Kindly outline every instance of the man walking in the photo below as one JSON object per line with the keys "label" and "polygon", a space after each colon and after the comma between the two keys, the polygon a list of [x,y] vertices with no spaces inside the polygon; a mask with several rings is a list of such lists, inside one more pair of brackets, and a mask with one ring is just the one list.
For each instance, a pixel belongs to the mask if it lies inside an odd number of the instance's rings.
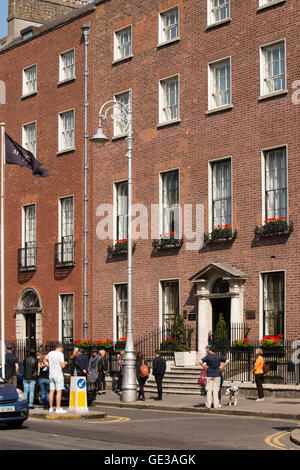
{"label": "man walking", "polygon": [[62,391],[64,388],[64,378],[62,369],[68,364],[64,360],[63,349],[64,349],[62,344],[57,344],[56,350],[49,353],[46,358],[49,364],[49,377],[50,381],[49,404],[49,413],[53,413],[53,407],[54,391],[56,391],[56,413],[66,413],[66,410],[61,409],[61,401]]}
{"label": "man walking", "polygon": [[162,383],[163,379],[166,369],[166,362],[164,358],[160,356],[160,351],[156,350],[155,354],[155,358],[153,361],[153,374],[155,378],[157,386],[158,394],[158,398],[157,396],[156,400],[162,400]]}
{"label": "man walking", "polygon": [[19,366],[17,358],[14,356],[13,351],[13,347],[10,343],[6,346],[5,361],[5,379],[10,383],[17,387],[17,376],[19,372]]}

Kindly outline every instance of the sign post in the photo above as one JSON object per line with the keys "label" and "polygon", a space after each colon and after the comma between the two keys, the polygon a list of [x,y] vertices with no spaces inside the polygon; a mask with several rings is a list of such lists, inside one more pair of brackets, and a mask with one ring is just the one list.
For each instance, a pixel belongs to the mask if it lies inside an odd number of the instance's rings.
{"label": "sign post", "polygon": [[70,390],[70,394],[69,409],[68,411],[79,413],[88,413],[87,400],[87,387],[86,378],[84,377],[74,376],[76,377],[71,377]]}

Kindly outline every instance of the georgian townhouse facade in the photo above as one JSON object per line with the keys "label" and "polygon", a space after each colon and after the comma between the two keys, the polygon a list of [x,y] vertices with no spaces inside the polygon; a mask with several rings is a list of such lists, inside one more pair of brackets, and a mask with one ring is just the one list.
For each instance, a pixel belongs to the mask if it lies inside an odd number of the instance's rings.
{"label": "georgian townhouse facade", "polygon": [[16,1],[9,4],[9,21],[15,22],[12,14],[30,23],[30,18],[41,19],[39,27],[26,25],[15,37],[3,42],[0,50],[1,78],[6,87],[6,103],[1,108],[1,122],[5,122],[5,131],[19,144],[32,152],[48,171],[50,176],[46,178],[36,178],[26,169],[13,165],[5,165],[5,331],[7,340],[36,340],[41,344],[46,341],[72,341],[76,334],[81,337],[83,328],[83,266],[84,248],[83,244],[84,222],[84,129],[82,125],[84,118],[84,87],[85,57],[82,26],[91,20],[92,15],[89,6],[84,7],[80,4],[75,8],[73,2],[23,2]]}
{"label": "georgian townhouse facade", "polygon": [[[112,1],[96,6],[94,61],[95,66],[93,127],[91,133],[96,131],[98,110],[103,103],[114,98],[126,103],[131,99],[133,118],[133,203],[146,206],[148,218],[146,232],[140,227],[140,238],[134,239],[133,264],[133,332],[138,338],[164,326],[172,326],[176,315],[183,315],[186,324],[196,332],[195,346],[203,349],[222,312],[227,325],[245,322],[250,329],[249,337],[260,340],[263,335],[281,335],[290,339],[299,336],[300,321],[297,309],[299,270],[296,255],[300,237],[297,228],[299,166],[297,160],[299,141],[297,126],[299,115],[296,85],[300,70],[294,54],[298,31],[299,6],[296,1],[252,0],[246,4],[232,0],[215,0],[191,1],[170,0],[166,1],[144,1],[138,6],[127,1],[116,4]],[[94,148],[93,187],[93,227],[101,227],[108,215],[98,208],[103,201],[114,205],[112,235],[106,240],[93,238],[92,316],[94,337],[112,335],[114,340],[126,336],[127,296],[127,259],[118,240],[127,240],[127,165],[124,130],[102,123],[102,127],[111,140],[100,150]],[[187,249],[191,238],[184,228],[185,207],[190,204],[194,213],[192,230],[196,231],[196,205],[202,205],[205,240],[202,248]],[[151,205],[158,205],[157,232],[151,232]],[[138,226],[144,208],[136,213]]]}
{"label": "georgian townhouse facade", "polygon": [[[35,289],[40,301],[36,315],[35,334],[41,329],[43,338],[62,339],[62,312],[73,327],[68,336],[78,340],[83,334],[83,190],[84,106],[82,25],[88,21],[91,25],[88,50],[88,135],[93,136],[98,128],[98,113],[103,103],[114,99],[126,105],[130,102],[133,115],[133,202],[138,207],[133,223],[141,235],[134,240],[133,260],[133,331],[135,339],[164,326],[172,327],[177,315],[182,315],[186,325],[194,331],[193,347],[202,350],[222,313],[227,325],[246,322],[250,329],[249,337],[259,339],[266,334],[281,334],[289,340],[300,335],[300,320],[297,309],[300,272],[296,255],[300,240],[297,221],[299,206],[298,185],[300,174],[297,158],[299,146],[299,95],[297,85],[300,69],[296,56],[298,35],[299,6],[297,0],[252,0],[244,4],[233,0],[95,1],[60,20],[60,27],[52,31],[46,23],[47,34],[38,35],[0,51],[0,60],[9,82],[7,88],[7,103],[1,110],[1,120],[7,123],[7,132],[32,148],[52,177],[39,182],[15,168],[7,168],[7,194],[12,194],[7,222],[7,327],[9,332],[25,335],[26,314],[22,299],[28,289]],[[123,122],[103,123],[103,129],[110,140],[100,150],[89,140],[88,197],[88,339],[118,339],[126,336],[127,316],[127,250],[128,178],[126,151],[126,129]],[[75,239],[75,265],[57,271],[53,263],[54,245],[66,237],[65,244]],[[17,249],[36,241],[37,270],[24,273],[17,269]],[[64,140],[73,137],[77,143],[64,152]],[[190,246],[200,234],[204,244]],[[192,226],[187,225],[189,207],[193,216]],[[73,252],[67,249],[66,265]],[[32,89],[38,80],[37,93]],[[115,105],[114,115],[121,110]]]}

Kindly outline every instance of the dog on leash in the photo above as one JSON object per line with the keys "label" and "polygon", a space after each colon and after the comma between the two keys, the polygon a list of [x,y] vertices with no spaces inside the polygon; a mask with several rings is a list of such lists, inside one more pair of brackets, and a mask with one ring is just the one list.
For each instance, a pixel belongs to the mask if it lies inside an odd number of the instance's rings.
{"label": "dog on leash", "polygon": [[238,397],[239,389],[237,386],[231,386],[231,387],[227,389],[225,394],[228,395],[229,395],[229,406],[237,406],[238,401]]}

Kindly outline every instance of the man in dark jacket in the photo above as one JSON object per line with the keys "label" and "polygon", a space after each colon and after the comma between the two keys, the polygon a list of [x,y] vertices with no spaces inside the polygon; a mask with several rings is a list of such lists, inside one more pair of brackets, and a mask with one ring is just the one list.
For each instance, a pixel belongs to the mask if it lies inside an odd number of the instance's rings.
{"label": "man in dark jacket", "polygon": [[23,384],[24,394],[27,400],[29,394],[29,408],[34,408],[33,404],[34,400],[34,393],[36,382],[38,365],[38,361],[35,355],[35,350],[30,350],[27,354],[27,358],[23,362],[24,371],[23,380]]}
{"label": "man in dark jacket", "polygon": [[153,361],[153,374],[155,378],[157,384],[158,396],[155,400],[162,400],[162,383],[163,379],[166,369],[166,362],[164,358],[160,356],[160,351],[156,350],[155,354],[156,354],[155,358]]}
{"label": "man in dark jacket", "polygon": [[87,376],[89,367],[89,360],[86,354],[85,353],[84,349],[81,349],[79,354],[77,355],[76,360],[76,365],[77,375],[80,376]]}

